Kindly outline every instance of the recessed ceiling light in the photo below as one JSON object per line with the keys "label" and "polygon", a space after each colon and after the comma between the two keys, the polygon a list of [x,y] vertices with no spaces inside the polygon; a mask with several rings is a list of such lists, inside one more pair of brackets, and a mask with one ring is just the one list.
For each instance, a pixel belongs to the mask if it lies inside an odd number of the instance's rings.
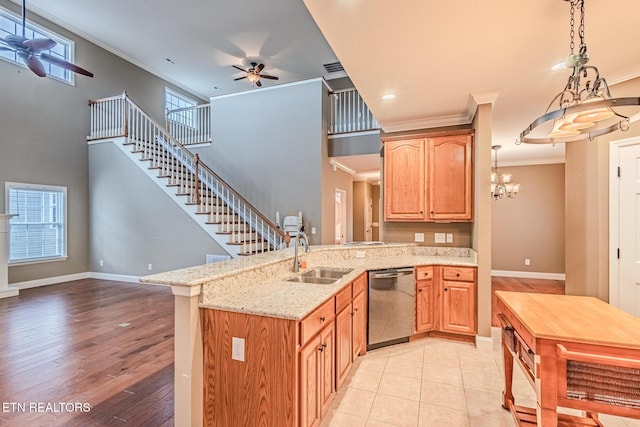
{"label": "recessed ceiling light", "polygon": [[396,95],[392,93],[388,93],[382,96],[383,101],[384,100],[391,100],[396,98]]}

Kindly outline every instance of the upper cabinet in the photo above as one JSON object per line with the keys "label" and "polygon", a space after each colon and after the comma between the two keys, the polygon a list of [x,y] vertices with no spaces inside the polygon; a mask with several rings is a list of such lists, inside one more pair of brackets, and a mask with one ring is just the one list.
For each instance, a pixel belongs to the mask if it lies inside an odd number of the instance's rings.
{"label": "upper cabinet", "polygon": [[384,171],[385,221],[472,221],[472,205],[473,135],[468,131],[398,137],[384,138]]}

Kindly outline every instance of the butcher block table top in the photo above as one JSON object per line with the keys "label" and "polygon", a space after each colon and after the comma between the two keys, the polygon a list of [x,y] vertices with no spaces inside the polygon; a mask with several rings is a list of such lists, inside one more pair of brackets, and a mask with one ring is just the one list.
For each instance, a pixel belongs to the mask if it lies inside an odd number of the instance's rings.
{"label": "butcher block table top", "polygon": [[633,349],[640,349],[640,319],[594,297],[543,294],[496,291],[496,296],[535,338],[569,342],[584,343]]}

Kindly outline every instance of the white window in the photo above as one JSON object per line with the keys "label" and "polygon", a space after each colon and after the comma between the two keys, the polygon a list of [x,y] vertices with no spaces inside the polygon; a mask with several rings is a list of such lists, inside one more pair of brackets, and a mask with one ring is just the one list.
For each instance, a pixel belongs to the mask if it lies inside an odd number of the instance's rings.
{"label": "white window", "polygon": [[165,88],[165,107],[168,114],[168,118],[173,121],[189,127],[195,127],[195,117],[194,110],[190,107],[194,107],[198,104],[196,101],[168,88]]}
{"label": "white window", "polygon": [[[54,40],[57,44],[54,48],[45,52],[57,58],[73,63],[73,42],[58,35],[37,25],[27,21],[26,26],[25,37],[29,39],[36,38],[48,38]],[[4,38],[8,35],[22,35],[22,30],[21,17],[7,10],[0,8],[0,38]],[[74,73],[45,61],[41,61],[48,75],[56,79],[73,84],[74,82]],[[25,66],[21,60],[14,51],[0,50],[0,59],[6,60],[20,65]]]}
{"label": "white window", "polygon": [[6,208],[8,213],[19,215],[12,218],[9,223],[9,263],[11,264],[53,260],[66,258],[66,187],[60,187],[6,182],[5,186]]}

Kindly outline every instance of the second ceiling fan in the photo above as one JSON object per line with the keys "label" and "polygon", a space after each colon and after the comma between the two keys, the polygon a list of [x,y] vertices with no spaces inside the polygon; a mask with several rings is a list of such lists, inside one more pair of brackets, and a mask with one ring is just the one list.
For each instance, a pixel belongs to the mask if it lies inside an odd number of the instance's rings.
{"label": "second ceiling fan", "polygon": [[255,62],[250,62],[251,68],[245,69],[235,65],[233,67],[246,73],[246,75],[233,79],[235,81],[247,78],[250,82],[254,83],[258,87],[262,87],[260,80],[262,78],[274,80],[278,80],[279,78],[275,76],[264,74],[260,74],[264,67],[264,64],[258,64]]}

